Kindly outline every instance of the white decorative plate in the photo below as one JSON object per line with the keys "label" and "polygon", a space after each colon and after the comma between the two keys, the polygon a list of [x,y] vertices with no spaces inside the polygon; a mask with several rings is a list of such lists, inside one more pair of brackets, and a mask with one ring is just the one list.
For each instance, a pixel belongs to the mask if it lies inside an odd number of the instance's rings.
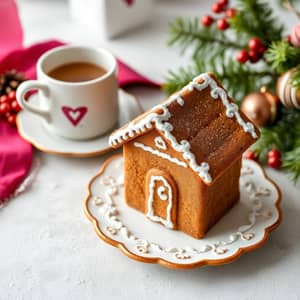
{"label": "white decorative plate", "polygon": [[[99,137],[93,139],[82,141],[67,139],[54,134],[48,130],[43,125],[43,119],[40,117],[30,112],[23,110],[18,114],[17,123],[18,130],[21,136],[40,150],[47,153],[66,156],[70,156],[83,157],[101,155],[113,149],[109,146],[108,141],[111,132],[116,129],[127,123],[143,112],[141,106],[136,98],[132,95],[120,89],[119,92],[119,104],[120,112],[118,125],[109,132]],[[38,102],[38,96],[36,95],[30,97],[29,101]]]}
{"label": "white decorative plate", "polygon": [[106,161],[98,174],[92,178],[88,186],[88,193],[85,203],[85,213],[92,222],[99,237],[108,243],[117,247],[128,256],[141,262],[158,263],[169,268],[183,269],[206,265],[218,265],[231,262],[244,253],[256,249],[264,244],[271,230],[275,229],[281,223],[280,192],[278,188],[266,175],[262,168],[256,163],[250,160],[243,160],[243,164],[240,185],[241,196],[239,201],[208,233],[203,239],[197,240],[179,231],[170,230],[159,224],[149,221],[145,215],[127,206],[123,198],[122,156],[118,155]]}

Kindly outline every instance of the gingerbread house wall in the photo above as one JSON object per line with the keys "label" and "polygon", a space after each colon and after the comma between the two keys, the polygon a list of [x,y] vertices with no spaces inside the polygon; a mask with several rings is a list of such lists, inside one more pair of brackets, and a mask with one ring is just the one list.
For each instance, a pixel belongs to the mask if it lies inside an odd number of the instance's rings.
{"label": "gingerbread house wall", "polygon": [[208,230],[224,216],[227,212],[239,199],[239,182],[242,158],[238,157],[226,170],[223,174],[214,181],[212,185],[208,186],[204,184],[200,185],[201,203],[200,217],[201,221],[199,229],[200,235],[199,237],[203,237]]}
{"label": "gingerbread house wall", "polygon": [[177,189],[177,209],[176,228],[184,232],[193,236],[198,235],[200,221],[200,209],[201,201],[199,201],[200,195],[199,181],[198,177],[190,168],[186,168],[152,154],[134,146],[135,141],[136,142],[149,146],[180,160],[183,161],[179,154],[168,146],[166,150],[158,149],[155,145],[154,140],[159,134],[155,129],[145,135],[125,144],[123,149],[125,182],[125,198],[128,205],[146,214],[146,176],[148,171],[154,168],[157,168],[167,173],[173,178],[176,183]]}
{"label": "gingerbread house wall", "polygon": [[146,202],[147,195],[146,178],[148,171],[155,168],[163,171],[170,175],[175,181],[177,188],[177,213],[175,229],[180,230],[196,238],[202,238],[211,226],[216,223],[239,198],[239,192],[238,183],[240,171],[240,159],[233,163],[212,185],[208,186],[202,182],[198,176],[188,167],[186,168],[178,165],[135,146],[134,143],[138,143],[150,147],[168,155],[181,161],[183,160],[180,154],[167,145],[167,149],[163,149],[157,148],[154,141],[156,137],[161,136],[154,128],[152,131],[125,144],[123,150],[124,159],[125,189],[125,198],[128,205],[144,213],[147,211]]}

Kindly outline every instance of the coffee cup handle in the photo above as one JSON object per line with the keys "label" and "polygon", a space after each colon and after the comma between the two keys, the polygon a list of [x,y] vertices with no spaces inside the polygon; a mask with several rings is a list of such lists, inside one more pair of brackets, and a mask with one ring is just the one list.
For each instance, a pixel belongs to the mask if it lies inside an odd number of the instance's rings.
{"label": "coffee cup handle", "polygon": [[49,116],[50,110],[45,108],[41,108],[32,104],[25,100],[25,96],[28,91],[35,89],[40,90],[48,99],[49,95],[49,89],[47,85],[40,82],[36,80],[28,80],[24,82],[18,87],[16,94],[17,100],[19,104],[22,108],[31,112],[39,115],[45,118],[49,118]]}

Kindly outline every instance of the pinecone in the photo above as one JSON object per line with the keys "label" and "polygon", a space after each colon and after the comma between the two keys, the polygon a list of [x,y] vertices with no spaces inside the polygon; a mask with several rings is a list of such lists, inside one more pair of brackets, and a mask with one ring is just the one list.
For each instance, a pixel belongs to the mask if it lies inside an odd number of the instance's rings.
{"label": "pinecone", "polygon": [[0,96],[7,94],[12,91],[15,90],[16,90],[20,83],[24,81],[25,79],[23,75],[15,70],[10,70],[0,75]]}

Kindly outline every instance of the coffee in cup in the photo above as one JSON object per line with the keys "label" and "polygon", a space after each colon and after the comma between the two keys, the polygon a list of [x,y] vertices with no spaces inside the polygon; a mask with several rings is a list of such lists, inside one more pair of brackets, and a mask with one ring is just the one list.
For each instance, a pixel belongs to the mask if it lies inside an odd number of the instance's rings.
{"label": "coffee in cup", "polygon": [[82,62],[73,62],[75,63],[70,63],[59,66],[55,68],[48,73],[48,77],[49,76],[57,80],[69,82],[82,82],[92,80],[102,76],[107,72],[103,67],[98,66],[94,64]]}

